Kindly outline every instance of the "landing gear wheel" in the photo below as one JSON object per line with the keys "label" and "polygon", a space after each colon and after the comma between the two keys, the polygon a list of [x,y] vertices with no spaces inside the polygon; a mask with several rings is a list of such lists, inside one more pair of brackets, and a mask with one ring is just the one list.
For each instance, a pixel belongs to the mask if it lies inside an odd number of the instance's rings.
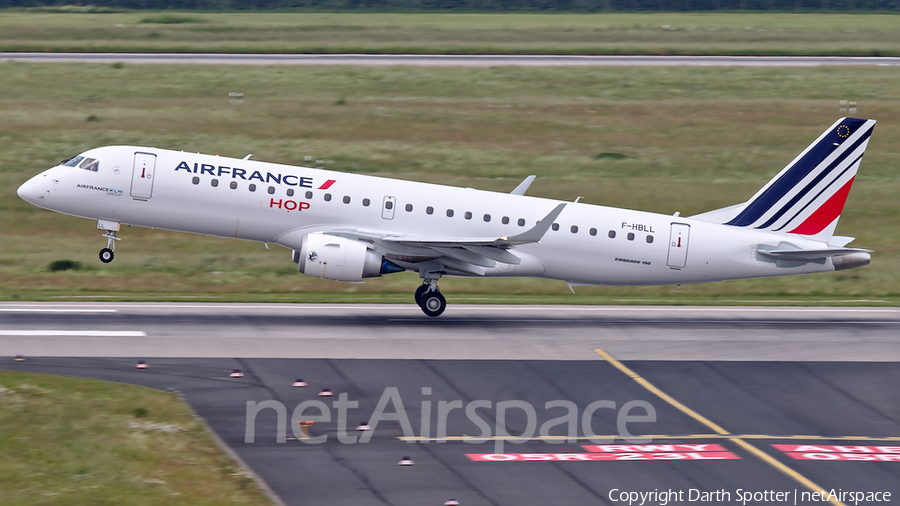
{"label": "landing gear wheel", "polygon": [[104,248],[100,251],[99,256],[100,260],[104,263],[110,263],[114,258],[114,253],[112,249],[108,248]]}
{"label": "landing gear wheel", "polygon": [[430,317],[436,317],[442,314],[446,308],[446,301],[439,291],[429,291],[422,296],[420,306],[425,314]]}
{"label": "landing gear wheel", "polygon": [[418,306],[422,307],[422,299],[425,294],[429,289],[429,284],[423,284],[415,290],[415,300]]}

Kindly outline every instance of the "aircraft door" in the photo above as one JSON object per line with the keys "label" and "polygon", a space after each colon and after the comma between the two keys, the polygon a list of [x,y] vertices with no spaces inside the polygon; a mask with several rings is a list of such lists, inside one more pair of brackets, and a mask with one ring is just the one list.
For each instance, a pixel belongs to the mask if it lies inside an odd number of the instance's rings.
{"label": "aircraft door", "polygon": [[392,220],[394,216],[394,212],[396,204],[396,198],[392,196],[385,196],[383,201],[382,216],[383,219]]}
{"label": "aircraft door", "polygon": [[146,200],[151,198],[155,171],[156,155],[147,153],[135,153],[132,179],[131,190],[131,196],[136,199],[142,199]]}
{"label": "aircraft door", "polygon": [[671,226],[669,246],[667,264],[670,268],[681,269],[686,266],[690,229],[690,225],[679,223],[672,223]]}

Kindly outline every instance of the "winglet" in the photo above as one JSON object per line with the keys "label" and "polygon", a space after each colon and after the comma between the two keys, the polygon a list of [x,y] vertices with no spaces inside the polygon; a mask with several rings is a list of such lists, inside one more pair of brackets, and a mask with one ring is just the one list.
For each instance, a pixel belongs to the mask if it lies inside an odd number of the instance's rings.
{"label": "winglet", "polygon": [[517,235],[506,238],[501,240],[502,243],[511,245],[533,243],[539,242],[566,206],[566,203],[559,203],[550,213],[537,223],[534,227],[527,231]]}
{"label": "winglet", "polygon": [[509,193],[515,195],[524,195],[525,193],[536,178],[536,175],[529,175],[513,190]]}

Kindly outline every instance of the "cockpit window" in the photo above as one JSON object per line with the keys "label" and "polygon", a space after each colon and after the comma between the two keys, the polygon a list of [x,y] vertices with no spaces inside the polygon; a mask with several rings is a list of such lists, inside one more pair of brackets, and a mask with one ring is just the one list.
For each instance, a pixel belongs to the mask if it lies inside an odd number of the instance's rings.
{"label": "cockpit window", "polygon": [[84,157],[79,155],[71,158],[61,163],[61,165],[65,166],[74,167],[78,165],[84,158]]}
{"label": "cockpit window", "polygon": [[97,172],[99,167],[99,162],[97,159],[87,158],[79,166],[79,168],[90,171]]}

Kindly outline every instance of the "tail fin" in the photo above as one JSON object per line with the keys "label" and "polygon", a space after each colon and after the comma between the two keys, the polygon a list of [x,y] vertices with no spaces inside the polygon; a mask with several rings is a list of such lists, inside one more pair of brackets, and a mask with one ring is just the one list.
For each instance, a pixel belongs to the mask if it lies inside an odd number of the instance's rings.
{"label": "tail fin", "polygon": [[826,241],[832,237],[836,226],[876,121],[856,118],[842,118],[835,123],[737,211],[726,224],[731,225],[807,236]]}

